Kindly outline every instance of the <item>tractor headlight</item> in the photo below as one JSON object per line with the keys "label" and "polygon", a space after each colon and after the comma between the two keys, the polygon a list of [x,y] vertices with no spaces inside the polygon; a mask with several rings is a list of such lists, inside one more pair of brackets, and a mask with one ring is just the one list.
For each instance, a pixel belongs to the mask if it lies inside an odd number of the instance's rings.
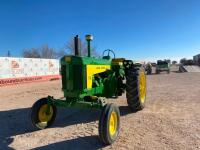
{"label": "tractor headlight", "polygon": [[71,57],[67,56],[65,56],[65,61],[67,62],[71,62]]}

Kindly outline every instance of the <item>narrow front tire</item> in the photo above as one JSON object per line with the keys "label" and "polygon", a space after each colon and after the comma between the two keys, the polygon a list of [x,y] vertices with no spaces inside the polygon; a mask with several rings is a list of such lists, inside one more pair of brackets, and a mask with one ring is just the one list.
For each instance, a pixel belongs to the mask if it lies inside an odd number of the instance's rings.
{"label": "narrow front tire", "polygon": [[57,111],[56,106],[49,104],[48,105],[48,100],[47,98],[44,98],[40,99],[34,103],[31,109],[30,115],[32,124],[35,128],[40,129],[44,129],[50,126],[51,126],[55,119]]}
{"label": "narrow front tire", "polygon": [[99,135],[100,139],[104,144],[109,145],[113,143],[117,138],[119,134],[120,126],[120,114],[119,109],[116,105],[112,104],[106,104],[103,108],[100,116],[99,123]]}

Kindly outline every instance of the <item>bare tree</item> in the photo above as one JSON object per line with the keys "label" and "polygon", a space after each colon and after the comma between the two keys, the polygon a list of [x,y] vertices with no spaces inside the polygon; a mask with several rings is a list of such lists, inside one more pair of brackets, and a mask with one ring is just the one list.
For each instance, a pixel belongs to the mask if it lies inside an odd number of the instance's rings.
{"label": "bare tree", "polygon": [[[74,55],[75,49],[74,43],[74,39],[72,37],[67,44],[64,45],[64,48],[57,50],[48,46],[47,44],[42,46],[38,48],[27,48],[23,50],[23,57],[30,58],[40,58],[55,59],[59,58],[67,54]],[[88,51],[87,48],[87,43],[80,40],[80,44],[81,54],[83,56],[87,56]],[[98,52],[96,51],[96,47],[92,46],[91,49],[92,55],[95,56],[99,56]]]}
{"label": "bare tree", "polygon": [[56,51],[56,58],[60,58],[67,54],[65,50],[62,48],[60,50]]}
{"label": "bare tree", "polygon": [[40,51],[41,58],[47,58],[52,59],[56,57],[56,51],[52,48],[51,48],[46,44],[47,45],[43,45],[40,49],[39,47]]}
{"label": "bare tree", "polygon": [[[74,40],[74,38],[72,38],[64,45],[66,46],[64,46],[67,51],[68,54],[73,55],[74,55],[75,51]],[[84,42],[80,39],[80,43],[79,47],[80,45],[81,55],[83,56],[87,56],[88,53],[87,44],[88,43]],[[98,51],[97,53],[96,47],[92,46],[91,45],[91,50],[93,51],[91,51],[93,56],[99,56]]]}
{"label": "bare tree", "polygon": [[41,58],[40,52],[39,49],[33,48],[29,48],[31,49],[27,48],[23,50],[23,57],[28,58]]}
{"label": "bare tree", "polygon": [[44,45],[38,48],[28,48],[23,50],[23,57],[30,58],[41,58],[54,59],[59,58],[66,54],[64,50],[62,49],[58,50],[54,50],[56,49],[50,47],[46,44],[47,45]]}
{"label": "bare tree", "polygon": [[177,61],[173,60],[175,61],[172,61],[172,63],[173,65],[177,64]]}

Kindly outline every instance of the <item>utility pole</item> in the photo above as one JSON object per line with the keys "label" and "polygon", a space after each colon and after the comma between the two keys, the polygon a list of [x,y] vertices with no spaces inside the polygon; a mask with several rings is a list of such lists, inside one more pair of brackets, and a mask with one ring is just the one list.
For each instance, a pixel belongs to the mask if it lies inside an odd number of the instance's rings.
{"label": "utility pole", "polygon": [[8,49],[7,56],[8,57],[12,56],[11,55],[9,50]]}

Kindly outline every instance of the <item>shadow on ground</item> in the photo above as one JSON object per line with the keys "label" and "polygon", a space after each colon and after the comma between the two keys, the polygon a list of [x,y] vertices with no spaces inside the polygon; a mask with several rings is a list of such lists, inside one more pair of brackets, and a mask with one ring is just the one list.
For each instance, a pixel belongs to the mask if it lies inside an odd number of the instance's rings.
{"label": "shadow on ground", "polygon": [[36,148],[33,149],[36,150],[58,150],[62,149],[71,150],[81,150],[79,149],[86,150],[93,150],[100,149],[106,146],[104,145],[102,145],[97,135],[91,135],[93,136],[77,137],[79,138],[64,141],[55,143],[40,147]]}
{"label": "shadow on ground", "polygon": [[[17,109],[5,111],[0,111],[0,148],[3,149],[13,149],[8,146],[13,142],[13,140],[12,136],[19,135],[27,133],[30,133],[35,131],[31,124],[30,117],[30,108],[20,108],[22,109]],[[83,110],[60,108],[62,109],[58,109],[57,117],[56,118],[55,122],[52,126],[52,128],[59,127],[63,127],[76,124],[93,122],[98,120],[100,115],[100,110]],[[80,146],[87,149],[97,149],[102,147],[98,139],[98,136],[89,136],[85,137],[80,137],[76,139],[69,140],[53,144],[51,144],[37,149],[54,149],[58,149],[62,149],[63,145],[65,147],[71,147],[71,145],[76,145],[76,142]],[[119,107],[121,116],[126,115],[133,112],[126,106],[121,106]],[[91,144],[89,145],[85,144],[89,140]],[[77,147],[73,147],[73,149],[75,148]]]}

